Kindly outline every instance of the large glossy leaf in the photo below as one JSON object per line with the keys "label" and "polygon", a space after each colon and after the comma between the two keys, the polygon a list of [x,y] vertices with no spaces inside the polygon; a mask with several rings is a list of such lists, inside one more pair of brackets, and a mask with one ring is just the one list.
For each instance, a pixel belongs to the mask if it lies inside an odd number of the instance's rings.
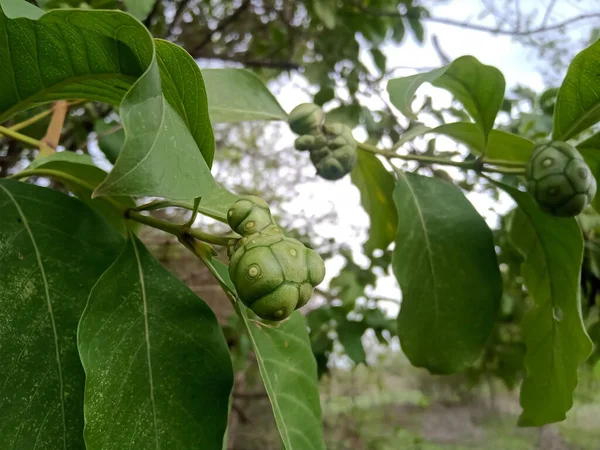
{"label": "large glossy leaf", "polygon": [[429,132],[442,134],[462,143],[469,147],[475,154],[482,154],[485,152],[487,157],[491,159],[520,162],[527,162],[529,159],[533,150],[534,143],[528,139],[503,131],[494,129],[490,132],[487,144],[487,153],[486,150],[486,144],[476,124],[467,122],[454,122],[456,123],[445,124],[430,130]]}
{"label": "large glossy leaf", "polygon": [[[265,387],[270,400],[277,425],[285,450],[304,450],[325,449],[322,431],[322,421],[318,387],[316,362],[312,352],[306,322],[301,313],[297,311],[284,321],[276,324],[268,324],[261,321],[238,300],[235,307],[237,314],[243,321],[251,342]],[[229,290],[235,293],[235,289],[229,277],[228,267],[214,259],[211,264]]]}
{"label": "large glossy leaf", "polygon": [[[130,15],[117,11],[77,10],[54,10],[43,15],[36,20],[4,17],[0,24],[0,48],[4,49],[0,75],[0,121],[19,111],[54,100],[79,98],[119,105],[126,136],[125,146],[110,175],[96,191],[96,195],[114,195],[118,194],[163,196],[174,199],[192,199],[214,188],[214,181],[199,149],[209,138],[197,143],[182,118],[177,112],[180,104],[175,96],[166,100],[161,89],[161,81],[152,39],[145,27]],[[23,0],[1,0],[0,4],[5,8]],[[165,95],[175,95],[175,90],[165,90]]]}
{"label": "large glossy leaf", "polygon": [[196,62],[185,50],[170,42],[162,40],[155,39],[158,66],[160,70],[162,91],[171,105],[183,119],[202,153],[209,168],[212,164],[214,153],[214,137],[209,117],[207,96],[203,78]]}
{"label": "large glossy leaf", "polygon": [[104,219],[77,199],[51,190],[16,181],[0,179],[0,353],[0,448],[25,450],[40,449],[83,449],[83,408],[84,374],[77,352],[76,329],[88,295],[95,282],[118,255],[125,243],[119,234],[113,231]]}
{"label": "large glossy leaf", "polygon": [[246,121],[277,120],[287,120],[287,115],[272,94],[259,78],[251,72],[243,69],[204,69],[202,73],[208,94],[210,119],[214,123],[230,123]]}
{"label": "large glossy leaf", "polygon": [[19,176],[43,176],[51,178],[60,182],[81,200],[93,208],[98,210],[111,224],[124,233],[127,231],[123,211],[136,205],[135,201],[129,196],[91,198],[93,191],[104,179],[108,175],[103,170],[95,166],[89,155],[64,151],[45,157],[34,160]]}
{"label": "large glossy leaf", "polygon": [[591,126],[600,120],[600,97],[598,93],[600,86],[600,39],[574,57],[569,67],[565,78],[558,92],[554,112],[554,120],[553,139],[565,141]]}
{"label": "large glossy leaf", "polygon": [[523,338],[527,348],[525,359],[527,374],[521,386],[521,404],[523,411],[519,421],[520,426],[538,426],[563,420],[573,403],[573,392],[577,384],[577,373],[579,365],[587,358],[592,349],[592,343],[586,333],[581,314],[579,284],[583,250],[583,238],[575,218],[556,218],[543,213],[530,195],[505,185],[500,185],[519,205],[510,225],[510,240],[525,258],[521,268],[524,283],[532,300],[532,305],[523,318],[522,327]]}
{"label": "large glossy leaf", "polygon": [[100,278],[91,293],[78,330],[79,351],[86,375],[85,400],[85,441],[87,450],[158,449],[209,449],[220,450],[227,423],[228,404],[233,378],[231,362],[225,340],[214,314],[207,305],[156,261],[136,238],[130,238],[124,250],[116,261]]}
{"label": "large glossy leaf", "polygon": [[482,130],[483,138],[485,142],[504,99],[505,81],[501,72],[494,67],[485,65],[472,56],[464,56],[457,59],[448,65],[426,73],[390,80],[387,87],[391,103],[409,118],[417,119],[410,107],[415,92],[424,82],[429,82],[438,87],[448,90],[463,104],[465,108]]}
{"label": "large glossy leaf", "polygon": [[398,219],[392,196],[395,180],[377,157],[369,153],[361,151],[358,154],[358,164],[351,174],[352,181],[360,190],[362,206],[370,217],[369,239],[366,244],[367,251],[371,252],[375,249],[386,249],[395,237]]}
{"label": "large glossy leaf", "polygon": [[398,232],[392,262],[395,274],[402,290],[402,303],[398,321],[398,333],[402,348],[414,366],[426,368],[435,373],[452,373],[463,369],[478,357],[492,329],[498,311],[502,289],[502,282],[494,249],[492,234],[486,223],[458,188],[441,180],[412,174],[399,173],[399,178],[393,195],[398,214]]}

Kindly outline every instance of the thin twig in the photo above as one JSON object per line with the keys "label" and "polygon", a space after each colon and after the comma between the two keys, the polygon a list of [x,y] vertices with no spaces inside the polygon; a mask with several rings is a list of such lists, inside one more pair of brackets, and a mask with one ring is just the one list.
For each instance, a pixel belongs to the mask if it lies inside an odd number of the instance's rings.
{"label": "thin twig", "polygon": [[204,47],[212,41],[212,37],[217,33],[221,32],[228,26],[232,23],[236,21],[241,14],[247,9],[250,4],[250,0],[244,0],[240,6],[230,15],[221,20],[217,25],[214,30],[209,31],[205,38],[189,52],[193,55],[198,52]]}
{"label": "thin twig", "polygon": [[223,55],[212,55],[208,56],[195,56],[195,58],[210,60],[215,60],[236,62],[246,67],[257,68],[269,68],[285,70],[287,71],[298,70],[303,66],[301,65],[290,61],[280,60],[254,60],[241,58],[239,57]]}
{"label": "thin twig", "polygon": [[[446,18],[431,16],[425,16],[418,18],[424,21],[443,24],[468,29],[496,34],[515,36],[527,36],[537,34],[562,28],[580,21],[599,18],[600,13],[590,13],[575,16],[558,23],[547,26],[542,26],[527,30],[509,30],[464,22]],[[369,8],[357,3],[355,6],[362,11],[370,15],[378,17],[396,17],[401,18],[406,16],[397,11],[386,11]]]}
{"label": "thin twig", "polygon": [[60,141],[60,138],[68,109],[68,103],[65,101],[57,101],[52,109],[52,117],[45,136],[41,139],[40,150],[40,154],[46,155],[55,153]]}

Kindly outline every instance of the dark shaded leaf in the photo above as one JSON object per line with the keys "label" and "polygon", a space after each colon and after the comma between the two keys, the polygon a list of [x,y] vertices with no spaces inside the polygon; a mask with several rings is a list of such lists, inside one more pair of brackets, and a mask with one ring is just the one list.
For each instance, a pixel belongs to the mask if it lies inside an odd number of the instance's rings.
{"label": "dark shaded leaf", "polygon": [[123,247],[124,241],[103,218],[77,199],[55,191],[11,180],[0,180],[0,274],[0,308],[1,312],[0,335],[1,360],[0,365],[0,384],[3,388],[0,398],[0,449],[83,449],[83,408],[84,374],[77,352],[76,332],[78,322],[90,291],[98,278],[116,258]]}
{"label": "dark shaded leaf", "polygon": [[494,249],[492,234],[486,223],[457,187],[438,179],[399,172],[399,178],[393,194],[399,220],[393,262],[394,271],[402,290],[402,303],[398,320],[398,333],[402,348],[414,366],[427,368],[434,373],[450,373],[462,370],[479,356],[492,329],[498,313],[502,291],[502,282]]}
{"label": "dark shaded leaf", "polygon": [[521,272],[533,304],[526,312],[521,326],[523,338],[527,348],[525,356],[526,377],[521,386],[521,404],[523,411],[519,420],[519,426],[537,426],[564,420],[573,403],[573,392],[577,384],[577,372],[579,366],[589,355],[593,347],[582,322],[579,286],[581,265],[583,254],[583,238],[575,218],[556,218],[543,213],[530,195],[505,185],[498,185],[516,200],[519,206],[510,223],[510,240],[525,258],[521,268]]}
{"label": "dark shaded leaf", "polygon": [[117,260],[100,278],[91,293],[78,329],[78,347],[86,375],[85,400],[85,441],[87,450],[160,448],[195,449],[221,449],[227,422],[229,397],[233,382],[232,366],[224,336],[214,314],[204,302],[156,261],[138,240],[132,236]]}

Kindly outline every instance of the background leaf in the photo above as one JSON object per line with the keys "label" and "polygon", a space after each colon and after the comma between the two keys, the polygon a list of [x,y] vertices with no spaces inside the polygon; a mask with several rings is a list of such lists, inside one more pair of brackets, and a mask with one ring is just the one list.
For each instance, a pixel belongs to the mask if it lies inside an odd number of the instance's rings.
{"label": "background leaf", "polygon": [[142,21],[147,17],[152,10],[154,5],[154,0],[124,0],[127,10],[131,14],[139,20]]}
{"label": "background leaf", "polygon": [[423,82],[429,82],[452,93],[456,99],[462,103],[465,108],[482,130],[484,142],[486,141],[502,103],[504,97],[505,81],[501,72],[494,67],[485,65],[472,56],[464,56],[457,59],[448,65],[426,73],[390,80],[387,87],[392,104],[408,117],[416,119],[410,108],[413,96]]}
{"label": "background leaf", "polygon": [[361,203],[370,218],[369,238],[366,244],[366,252],[371,252],[375,249],[381,249],[385,250],[394,239],[396,233],[398,218],[392,197],[395,181],[393,175],[388,172],[380,160],[375,155],[362,151],[358,151],[358,164],[351,174],[352,181],[359,189],[361,196]]}
{"label": "background leaf", "polygon": [[[486,157],[493,159],[521,162],[528,162],[535,144],[531,141],[523,137],[499,130],[492,129],[488,137]],[[454,122],[456,123],[445,124],[430,130],[429,132],[442,134],[466,145],[472,151],[476,154],[483,154],[486,148],[486,144],[480,131],[475,123],[461,122]]]}
{"label": "background leaf", "polygon": [[83,449],[83,407],[84,373],[77,353],[76,340],[77,325],[92,286],[121,251],[124,241],[108,224],[104,219],[77,199],[52,190],[2,178],[0,185],[0,273],[2,273],[0,285],[0,347],[2,351],[2,363],[0,367],[0,449]]}
{"label": "background leaf", "polygon": [[[251,311],[238,301],[235,307],[237,314],[243,321],[251,342],[265,387],[270,400],[277,425],[285,450],[302,450],[325,449],[318,387],[316,362],[312,352],[306,322],[301,313],[297,311],[284,321],[273,324],[267,324],[257,319]],[[229,290],[235,293],[235,289],[229,277],[227,266],[214,259],[211,264]]]}
{"label": "background leaf", "polygon": [[136,238],[130,238],[123,252],[98,281],[91,293],[80,323],[78,334],[79,351],[86,375],[85,402],[85,441],[88,450],[160,448],[195,449],[201,448],[220,450],[227,423],[229,397],[233,381],[233,373],[226,342],[214,314],[204,302],[156,261]]}
{"label": "background leaf", "polygon": [[415,94],[417,90],[423,83],[432,82],[438,78],[448,70],[448,65],[431,71],[414,75],[393,79],[388,82],[387,89],[391,103],[403,114],[407,117],[417,121],[417,117],[411,109],[411,105]]}
{"label": "background leaf", "polygon": [[[124,196],[112,197],[110,202],[104,197],[92,198],[93,191],[104,179],[108,174],[96,166],[89,155],[63,151],[49,156],[35,159],[21,175],[29,174],[47,176],[61,182],[64,186],[81,200],[102,214],[112,225],[123,233],[126,233],[126,222],[124,218],[123,210],[137,206],[135,202],[131,197]],[[117,203],[121,207],[117,208],[113,202]]]}
{"label": "background leaf", "polygon": [[[137,195],[161,196],[177,200],[190,199],[205,193],[214,187],[214,181],[197,145],[184,122],[162,95],[159,71],[154,55],[154,42],[145,27],[129,15],[118,11],[72,10],[53,10],[34,20],[21,18],[0,21],[0,45],[10,49],[0,71],[0,120],[4,120],[19,111],[54,100],[78,98],[104,102],[115,105],[121,104],[120,113],[126,136],[125,146],[112,171],[97,191],[96,195]],[[3,5],[16,0],[2,0]]]}
{"label": "background leaf", "polygon": [[114,164],[125,142],[125,134],[120,123],[113,122],[107,123],[103,120],[100,119],[95,122],[94,126],[94,130],[97,134],[98,138],[98,145],[100,149],[108,159],[110,163]]}
{"label": "background leaf", "polygon": [[287,121],[287,114],[281,107],[273,95],[259,78],[251,72],[243,69],[204,69],[202,72],[208,95],[210,120],[214,123],[232,123],[246,121],[273,120],[282,120]]}
{"label": "background leaf", "polygon": [[362,322],[344,320],[344,321],[340,323],[337,329],[338,337],[340,342],[344,347],[346,353],[356,365],[361,363],[366,364],[366,355],[364,347],[362,343],[362,336],[366,329],[366,325]]}
{"label": "background leaf", "polygon": [[395,249],[392,262],[395,274],[402,290],[402,303],[398,320],[398,333],[402,348],[414,366],[426,368],[435,373],[452,373],[463,369],[478,357],[491,331],[497,315],[502,289],[502,282],[494,249],[492,234],[486,223],[458,188],[438,179],[409,174],[400,174],[393,196],[399,217]]}
{"label": "background leaf", "polygon": [[510,238],[512,243],[521,253],[525,259],[520,270],[533,303],[525,315],[521,327],[526,348],[525,363],[527,374],[521,386],[521,404],[523,411],[518,423],[522,426],[539,426],[549,423],[564,420],[573,403],[573,393],[577,383],[577,372],[580,364],[587,359],[593,347],[582,321],[579,293],[580,272],[583,255],[583,238],[575,218],[556,218],[542,212],[531,196],[508,186],[500,185],[519,205],[510,225]]}
{"label": "background leaf", "polygon": [[575,136],[600,120],[600,99],[595,88],[600,82],[600,39],[574,57],[570,65],[564,80],[558,92],[554,112],[554,120],[553,139],[564,141]]}

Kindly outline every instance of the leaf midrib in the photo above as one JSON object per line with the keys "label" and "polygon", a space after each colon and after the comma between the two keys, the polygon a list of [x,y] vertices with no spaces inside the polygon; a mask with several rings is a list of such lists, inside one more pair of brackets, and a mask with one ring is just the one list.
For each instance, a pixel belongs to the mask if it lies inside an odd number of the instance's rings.
{"label": "leaf midrib", "polygon": [[30,238],[34,251],[42,279],[44,287],[45,298],[47,303],[49,317],[51,322],[54,340],[55,352],[59,381],[59,389],[63,434],[63,449],[67,450],[67,442],[66,419],[64,399],[64,383],[62,369],[62,364],[60,360],[60,352],[58,334],[50,296],[49,288],[44,267],[39,250],[28,221],[25,215],[16,199],[7,188],[0,184],[0,188],[4,191],[10,200],[14,205]]}
{"label": "leaf midrib", "polygon": [[435,329],[439,318],[439,302],[436,279],[437,281],[432,254],[431,245],[428,234],[428,230],[425,221],[422,210],[415,192],[410,184],[410,182],[404,173],[398,171],[404,178],[406,184],[414,201],[423,230],[424,234],[428,259],[432,275],[432,283],[434,295],[434,312],[433,323],[434,321],[433,329]]}
{"label": "leaf midrib", "polygon": [[593,107],[585,111],[583,115],[578,118],[571,126],[567,128],[567,130],[555,138],[558,140],[564,140],[569,139],[576,129],[586,120],[591,116],[596,113],[600,110],[600,101],[598,101]]}
{"label": "leaf midrib", "polygon": [[[555,301],[554,283],[551,280],[551,271],[549,261],[547,256],[548,254],[542,239],[541,240],[530,214],[524,208],[520,208],[523,215],[527,220],[534,233],[536,240],[542,251],[547,272],[549,276],[550,298],[550,303],[552,307],[556,306]],[[557,332],[556,323],[552,317],[551,321],[552,327],[552,341],[551,362],[551,369],[549,373],[554,373],[555,365],[555,351],[554,351]],[[551,308],[551,313],[553,312]]]}
{"label": "leaf midrib", "polygon": [[248,322],[248,318],[238,305],[234,305],[239,309],[239,314],[243,319],[244,324],[247,330],[250,341],[251,341],[252,347],[255,351],[257,362],[262,371],[265,375],[263,379],[268,395],[271,400],[274,415],[279,418],[279,419],[283,425],[283,432],[281,437],[286,450],[293,450],[293,447],[291,443],[281,408],[279,404],[279,400],[271,381],[270,375],[266,368],[260,349],[253,335]]}
{"label": "leaf midrib", "polygon": [[147,297],[145,287],[145,277],[140,257],[133,234],[131,234],[130,237],[136,260],[140,285],[143,308],[143,312],[145,332],[146,353],[148,364],[148,373],[153,420],[156,449],[160,449],[158,434],[158,424],[154,394],[154,388],[151,357],[149,325],[148,320],[148,314]]}

